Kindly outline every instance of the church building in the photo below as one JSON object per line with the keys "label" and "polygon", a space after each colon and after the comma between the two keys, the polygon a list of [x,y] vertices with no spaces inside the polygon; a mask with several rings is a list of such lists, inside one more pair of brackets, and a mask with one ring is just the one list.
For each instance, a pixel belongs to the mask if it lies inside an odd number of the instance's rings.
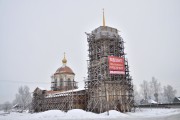
{"label": "church building", "polygon": [[33,93],[33,97],[32,108],[34,112],[39,112],[48,110],[57,109],[65,111],[67,111],[71,109],[84,109],[85,111],[86,105],[86,96],[85,89],[78,89],[77,82],[73,79],[75,79],[75,74],[71,68],[67,66],[67,60],[64,53],[64,57],[62,61],[62,66],[56,70],[56,71],[51,77],[51,90],[46,90],[39,87],[36,88]]}
{"label": "church building", "polygon": [[75,80],[75,74],[71,68],[67,66],[67,60],[65,54],[62,60],[62,66],[57,69],[55,73],[51,77],[51,90],[45,90],[38,87],[34,90],[33,95],[32,108],[34,112],[38,112],[43,111],[55,109],[66,111],[73,109],[81,109],[97,113],[100,113],[111,110],[115,110],[123,112],[130,112],[134,106],[134,100],[133,89],[132,78],[130,74],[128,61],[126,55],[124,51],[124,41],[119,32],[116,28],[113,28],[105,25],[104,10],[103,13],[103,25],[95,29],[89,33],[86,33],[87,37],[88,47],[88,56],[89,56],[87,68],[88,70],[88,75],[85,81],[85,86],[83,89],[79,89],[76,81]]}
{"label": "church building", "polygon": [[67,63],[66,56],[65,58],[65,54],[64,52],[64,57],[62,61],[62,63],[63,63],[61,67],[57,69],[55,73],[51,76],[51,90],[54,91],[65,91],[75,89],[77,89],[77,82],[74,81],[75,75],[75,74],[71,68],[66,65]]}

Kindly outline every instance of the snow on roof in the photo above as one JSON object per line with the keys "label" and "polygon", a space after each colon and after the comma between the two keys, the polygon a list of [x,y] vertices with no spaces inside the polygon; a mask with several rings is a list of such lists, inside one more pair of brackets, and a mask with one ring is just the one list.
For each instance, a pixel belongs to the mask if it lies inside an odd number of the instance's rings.
{"label": "snow on roof", "polygon": [[19,103],[16,104],[11,108],[22,107],[22,104],[17,104]]}
{"label": "snow on roof", "polygon": [[151,99],[150,100],[149,98],[148,103],[157,104],[157,102]]}
{"label": "snow on roof", "polygon": [[53,97],[65,96],[70,95],[68,93],[72,92],[76,92],[81,91],[86,89],[82,88],[79,88],[77,89],[71,90],[59,92],[57,92],[47,95],[46,98]]}
{"label": "snow on roof", "polygon": [[180,97],[178,97],[177,98],[180,102]]}
{"label": "snow on roof", "polygon": [[11,108],[14,108],[20,104],[16,104]]}

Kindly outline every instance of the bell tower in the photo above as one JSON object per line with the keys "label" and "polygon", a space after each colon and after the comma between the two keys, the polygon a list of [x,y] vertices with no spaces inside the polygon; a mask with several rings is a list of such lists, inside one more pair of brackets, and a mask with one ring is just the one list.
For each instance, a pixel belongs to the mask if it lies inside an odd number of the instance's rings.
{"label": "bell tower", "polygon": [[87,37],[88,45],[89,49],[88,50],[89,54],[88,67],[88,75],[87,79],[85,83],[85,87],[87,92],[88,97],[88,101],[87,110],[90,111],[100,113],[111,110],[117,110],[123,112],[131,111],[132,108],[134,103],[133,91],[132,78],[129,73],[129,70],[128,61],[125,55],[124,50],[124,42],[122,38],[118,33],[118,29],[106,26],[105,27],[105,23],[104,10],[103,11],[103,26],[101,26],[97,28],[90,33],[86,33]]}

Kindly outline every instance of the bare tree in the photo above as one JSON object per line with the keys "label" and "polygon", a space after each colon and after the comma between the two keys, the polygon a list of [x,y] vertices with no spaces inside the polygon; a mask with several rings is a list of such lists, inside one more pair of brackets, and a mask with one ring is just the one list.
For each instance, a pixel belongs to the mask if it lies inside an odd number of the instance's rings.
{"label": "bare tree", "polygon": [[166,101],[170,103],[174,101],[173,100],[177,91],[173,89],[174,88],[170,85],[166,85],[168,86],[164,86],[164,96],[166,99]]}
{"label": "bare tree", "polygon": [[140,85],[141,89],[142,96],[143,96],[146,103],[147,103],[148,99],[149,99],[150,95],[149,83],[145,80],[142,81],[144,82]]}
{"label": "bare tree", "polygon": [[16,97],[14,101],[12,102],[15,104],[17,104],[23,107],[21,108],[22,112],[24,110],[28,108],[29,108],[29,107],[31,103],[32,97],[31,98],[31,93],[29,91],[29,87],[28,86],[24,86],[24,88],[23,86],[19,87],[18,92],[18,94],[16,94]]}
{"label": "bare tree", "polygon": [[8,102],[6,102],[2,105],[3,109],[6,113],[8,111],[12,108],[12,104],[11,103],[7,101]]}
{"label": "bare tree", "polygon": [[151,90],[150,88],[151,93],[152,94],[150,95],[155,97],[155,101],[158,102],[159,101],[158,97],[160,94],[161,89],[161,85],[160,82],[156,81],[158,80],[154,78],[156,77],[152,77],[152,80],[150,82],[150,86]]}
{"label": "bare tree", "polygon": [[134,98],[135,104],[140,104],[141,98],[141,97],[138,91],[136,86],[134,85],[133,89],[134,87]]}

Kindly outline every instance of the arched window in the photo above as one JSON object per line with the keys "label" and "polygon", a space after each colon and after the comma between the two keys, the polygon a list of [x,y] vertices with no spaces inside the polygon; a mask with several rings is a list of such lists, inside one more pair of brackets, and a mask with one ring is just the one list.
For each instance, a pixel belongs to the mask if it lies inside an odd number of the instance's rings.
{"label": "arched window", "polygon": [[60,86],[63,86],[63,79],[61,77],[60,82]]}
{"label": "arched window", "polygon": [[69,77],[68,80],[68,86],[71,86],[71,81]]}
{"label": "arched window", "polygon": [[54,82],[57,83],[57,78],[56,79],[55,77]]}
{"label": "arched window", "polygon": [[54,88],[55,87],[57,86],[57,78],[55,78]]}

